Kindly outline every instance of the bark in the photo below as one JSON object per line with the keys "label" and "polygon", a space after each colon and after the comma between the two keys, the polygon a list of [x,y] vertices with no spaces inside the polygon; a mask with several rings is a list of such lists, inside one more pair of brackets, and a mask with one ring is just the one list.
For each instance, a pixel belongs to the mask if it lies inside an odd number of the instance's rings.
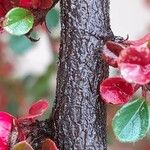
{"label": "bark", "polygon": [[106,111],[105,104],[101,100],[98,93],[98,86],[101,81],[108,75],[108,67],[101,58],[100,55],[104,42],[109,38],[113,38],[113,34],[111,31],[109,21],[109,0],[61,0],[61,24],[62,28],[61,35],[61,46],[60,50],[58,72],[57,77],[56,100],[56,110],[54,116],[55,139],[60,150],[107,150],[106,141]]}

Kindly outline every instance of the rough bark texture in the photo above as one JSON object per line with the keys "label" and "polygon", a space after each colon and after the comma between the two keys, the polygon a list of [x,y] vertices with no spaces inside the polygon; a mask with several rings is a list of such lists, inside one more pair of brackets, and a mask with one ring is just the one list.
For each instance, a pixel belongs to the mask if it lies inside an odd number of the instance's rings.
{"label": "rough bark texture", "polygon": [[109,0],[61,0],[61,17],[62,21],[61,42],[60,54],[58,72],[57,80],[56,99],[56,111],[54,116],[55,134],[55,139],[60,150],[107,150],[106,141],[106,112],[105,105],[100,99],[98,92],[98,86],[101,81],[108,75],[108,67],[103,61],[100,57],[101,50],[105,40],[109,38],[113,37],[110,27],[109,20]]}

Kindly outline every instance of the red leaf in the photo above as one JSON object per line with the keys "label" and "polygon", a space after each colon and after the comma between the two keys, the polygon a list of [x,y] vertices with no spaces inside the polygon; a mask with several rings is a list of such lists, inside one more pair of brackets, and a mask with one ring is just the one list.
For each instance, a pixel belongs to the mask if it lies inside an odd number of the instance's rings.
{"label": "red leaf", "polygon": [[55,143],[53,143],[55,142],[50,139],[46,139],[46,141],[45,139],[42,145],[42,150],[58,150],[58,148],[57,148]]}
{"label": "red leaf", "polygon": [[150,82],[150,49],[146,47],[137,47],[134,46],[127,48],[121,52],[118,61],[118,65],[121,72],[121,74],[125,80],[131,83],[134,83],[142,85],[146,84]]}
{"label": "red leaf", "polygon": [[42,115],[48,108],[49,104],[47,100],[42,99],[32,105],[30,109],[29,110],[29,114],[32,115]]}
{"label": "red leaf", "polygon": [[34,120],[36,118],[41,116],[41,114],[42,116],[44,112],[48,109],[49,105],[48,101],[43,99],[40,100],[36,102],[37,103],[32,104],[31,108],[29,110],[29,114],[25,116],[18,119],[20,123],[21,122],[25,120]]}
{"label": "red leaf", "polygon": [[104,61],[109,65],[115,68],[117,68],[118,67],[117,58],[114,58],[105,53],[104,54],[103,52],[101,56]]}
{"label": "red leaf", "polygon": [[32,6],[32,0],[20,0],[20,6],[28,8],[31,8]]}
{"label": "red leaf", "polygon": [[41,9],[46,9],[51,7],[53,3],[53,0],[20,0],[20,6],[28,8]]}
{"label": "red leaf", "polygon": [[111,66],[115,67],[116,69],[118,67],[117,60],[117,56],[107,48],[106,44],[103,49],[103,54],[102,52],[101,56],[104,60],[105,62]]}
{"label": "red leaf", "polygon": [[127,82],[123,79],[119,77],[111,77],[113,78],[108,78],[104,80],[100,86],[100,93],[105,102],[115,104],[123,104],[128,102],[130,98],[133,94],[134,93],[134,89],[131,84]]}
{"label": "red leaf", "polygon": [[0,17],[4,17],[4,16],[7,12],[9,10],[13,7],[11,2],[9,1],[11,0],[7,1],[9,0],[0,0]]}
{"label": "red leaf", "polygon": [[5,16],[6,13],[2,5],[0,5],[0,18]]}
{"label": "red leaf", "polygon": [[53,2],[53,0],[41,0],[41,5],[39,6],[43,9],[50,8],[52,6]]}
{"label": "red leaf", "polygon": [[135,46],[139,46],[142,45],[150,40],[150,33],[146,34],[145,36],[138,40],[130,41],[129,40],[125,42],[124,43]]}
{"label": "red leaf", "polygon": [[117,56],[119,56],[120,52],[125,48],[124,46],[118,43],[111,41],[107,41],[106,44],[107,49],[108,49]]}
{"label": "red leaf", "polygon": [[15,118],[11,115],[5,112],[0,112],[0,150],[9,150],[9,142],[11,141],[9,141],[13,126],[13,122],[16,122],[16,118]]}

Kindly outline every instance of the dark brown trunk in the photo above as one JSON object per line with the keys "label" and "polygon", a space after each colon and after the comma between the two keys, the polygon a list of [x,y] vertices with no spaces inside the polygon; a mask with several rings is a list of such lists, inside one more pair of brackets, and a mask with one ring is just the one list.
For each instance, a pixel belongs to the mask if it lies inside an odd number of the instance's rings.
{"label": "dark brown trunk", "polygon": [[108,75],[108,67],[103,61],[100,57],[101,50],[105,40],[112,37],[113,35],[110,28],[109,19],[109,0],[61,0],[61,23],[62,27],[61,36],[61,44],[59,60],[58,73],[57,78],[56,101],[56,111],[54,116],[55,134],[55,139],[60,150],[107,150],[106,141],[106,110],[105,105],[100,99],[98,92],[98,86],[101,81]]}

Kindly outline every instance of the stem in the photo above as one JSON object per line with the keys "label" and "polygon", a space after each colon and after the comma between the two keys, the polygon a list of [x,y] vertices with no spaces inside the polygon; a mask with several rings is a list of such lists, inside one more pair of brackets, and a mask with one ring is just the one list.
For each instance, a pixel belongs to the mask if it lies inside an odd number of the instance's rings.
{"label": "stem", "polygon": [[61,24],[62,28],[61,35],[61,45],[59,57],[59,64],[57,78],[56,101],[56,113],[54,114],[55,140],[59,149],[62,150],[107,150],[106,141],[106,109],[104,103],[99,96],[98,91],[98,87],[102,80],[108,76],[108,66],[100,57],[101,51],[105,41],[108,39],[114,38],[112,32],[110,28],[109,19],[109,0],[61,0],[61,17],[62,21]]}
{"label": "stem", "polygon": [[142,86],[142,97],[146,98],[145,99],[146,101],[147,97],[147,88],[144,86]]}
{"label": "stem", "polygon": [[142,86],[138,84],[137,84],[134,86],[134,93]]}

